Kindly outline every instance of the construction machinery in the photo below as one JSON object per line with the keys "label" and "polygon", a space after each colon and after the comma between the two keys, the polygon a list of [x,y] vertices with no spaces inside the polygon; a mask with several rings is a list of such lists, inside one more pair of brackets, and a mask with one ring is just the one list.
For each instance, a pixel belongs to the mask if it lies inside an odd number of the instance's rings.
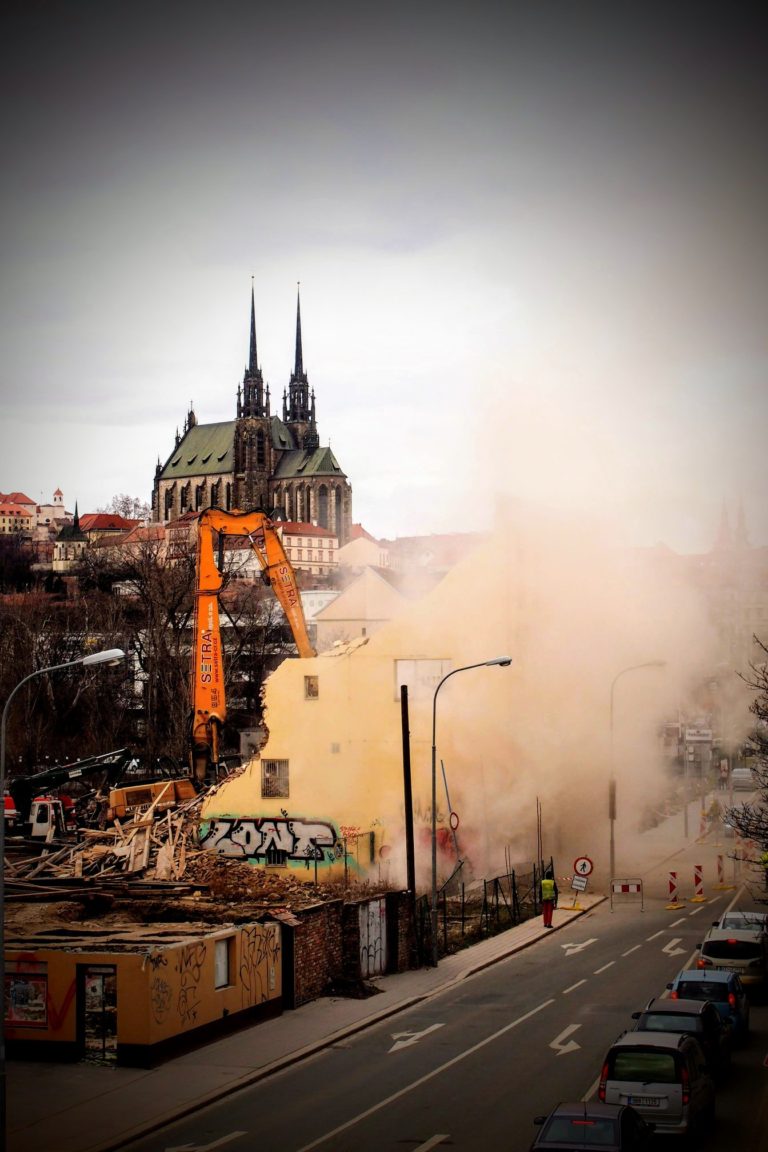
{"label": "construction machinery", "polygon": [[288,622],[300,657],[304,658],[316,655],[309,637],[295,574],[284,550],[276,525],[262,512],[228,512],[215,508],[203,510],[198,518],[195,596],[195,611],[191,694],[192,698],[191,767],[193,778],[199,786],[215,777],[220,763],[219,743],[221,731],[226,719],[226,698],[219,615],[219,595],[225,580],[224,549],[226,537],[247,539],[257,559],[264,581],[271,586]]}
{"label": "construction machinery", "polygon": [[[130,750],[123,748],[115,751],[82,759],[72,763],[52,766],[30,775],[13,777],[8,783],[8,791],[15,807],[15,822],[25,834],[35,839],[50,839],[51,835],[60,835],[65,832],[70,808],[74,819],[75,806],[71,801],[68,805],[60,798],[45,794],[50,790],[57,790],[66,785],[79,784],[96,776],[101,776],[100,787],[113,784],[121,778],[135,759]],[[12,811],[6,803],[6,812]]]}

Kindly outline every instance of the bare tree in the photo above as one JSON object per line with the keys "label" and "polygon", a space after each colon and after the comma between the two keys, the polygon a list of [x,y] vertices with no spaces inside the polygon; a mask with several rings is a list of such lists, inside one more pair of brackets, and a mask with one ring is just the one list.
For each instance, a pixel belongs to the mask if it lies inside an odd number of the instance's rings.
{"label": "bare tree", "polygon": [[[757,801],[731,807],[726,812],[726,818],[745,840],[751,840],[757,847],[757,857],[768,851],[768,647],[755,635],[754,639],[766,660],[750,663],[750,673],[741,677],[754,696],[750,704],[750,709],[756,720],[749,739],[750,750],[753,754],[752,769],[759,796]],[[768,902],[767,898],[761,902]]]}
{"label": "bare tree", "polygon": [[[125,741],[129,733],[130,681],[125,668],[111,670],[74,668],[32,679],[15,700],[8,717],[7,738],[9,766],[26,770],[47,760],[61,762],[107,750]],[[43,593],[37,592],[0,602],[0,694],[6,699],[20,681],[37,670],[77,660],[92,650],[124,646],[120,615],[107,598],[95,596],[87,600],[55,601]]]}
{"label": "bare tree", "polygon": [[163,755],[180,761],[186,758],[189,739],[189,671],[194,580],[194,555],[190,549],[176,549],[173,560],[169,560],[162,540],[147,538],[125,546],[89,550],[84,560],[89,586],[109,589],[120,604],[129,634],[136,675],[136,740],[150,764]]}
{"label": "bare tree", "polygon": [[151,516],[151,508],[149,503],[137,497],[124,494],[119,494],[114,496],[107,506],[99,508],[98,512],[115,514],[130,519],[136,519],[148,522]]}

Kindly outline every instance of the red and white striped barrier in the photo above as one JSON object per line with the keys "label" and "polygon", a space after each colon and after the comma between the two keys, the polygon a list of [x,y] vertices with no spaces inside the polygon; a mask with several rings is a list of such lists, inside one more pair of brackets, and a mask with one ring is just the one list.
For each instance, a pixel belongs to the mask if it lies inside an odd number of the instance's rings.
{"label": "red and white striped barrier", "polygon": [[671,909],[682,907],[680,902],[681,898],[678,891],[678,885],[677,872],[669,872],[669,902],[666,908]]}
{"label": "red and white striped barrier", "polygon": [[722,854],[718,854],[717,859],[717,881],[719,885],[724,885],[724,860]]}
{"label": "red and white striped barrier", "polygon": [[703,886],[703,869],[701,863],[694,865],[694,885],[695,893],[690,902],[705,902]]}
{"label": "red and white striped barrier", "polygon": [[641,904],[641,911],[644,911],[644,903],[643,884],[640,878],[622,879],[611,879],[611,909],[613,912],[614,897],[635,897],[639,895]]}

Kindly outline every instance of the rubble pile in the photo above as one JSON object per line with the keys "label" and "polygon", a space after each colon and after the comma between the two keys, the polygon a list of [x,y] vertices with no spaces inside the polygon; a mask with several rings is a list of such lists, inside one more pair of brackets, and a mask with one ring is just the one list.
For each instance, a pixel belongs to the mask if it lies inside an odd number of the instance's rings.
{"label": "rubble pile", "polygon": [[79,828],[76,843],[45,845],[41,854],[6,861],[7,883],[43,878],[50,879],[120,876],[124,877],[139,876],[165,881],[182,879],[186,869],[187,855],[194,843],[202,795],[178,805],[173,799],[166,801],[161,793],[147,809],[136,811],[130,819],[123,822],[116,818],[106,829]]}
{"label": "rubble pile", "polygon": [[87,912],[112,910],[119,906],[146,922],[193,913],[208,920],[296,910],[350,895],[339,883],[318,884],[213,854],[197,846],[200,809],[206,794],[178,803],[169,788],[168,795],[159,795],[150,806],[133,813],[130,818],[116,819],[106,829],[80,828],[73,843],[47,843],[39,853],[6,858],[6,899],[8,908],[35,903],[41,919],[45,919],[42,905],[76,901]]}

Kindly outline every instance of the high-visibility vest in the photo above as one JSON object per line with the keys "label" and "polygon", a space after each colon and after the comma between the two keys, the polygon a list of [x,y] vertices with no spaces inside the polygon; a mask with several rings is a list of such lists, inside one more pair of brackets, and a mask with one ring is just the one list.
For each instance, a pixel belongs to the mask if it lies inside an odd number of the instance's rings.
{"label": "high-visibility vest", "polygon": [[554,900],[555,896],[555,883],[553,879],[546,879],[546,878],[541,881],[541,892],[543,901]]}

